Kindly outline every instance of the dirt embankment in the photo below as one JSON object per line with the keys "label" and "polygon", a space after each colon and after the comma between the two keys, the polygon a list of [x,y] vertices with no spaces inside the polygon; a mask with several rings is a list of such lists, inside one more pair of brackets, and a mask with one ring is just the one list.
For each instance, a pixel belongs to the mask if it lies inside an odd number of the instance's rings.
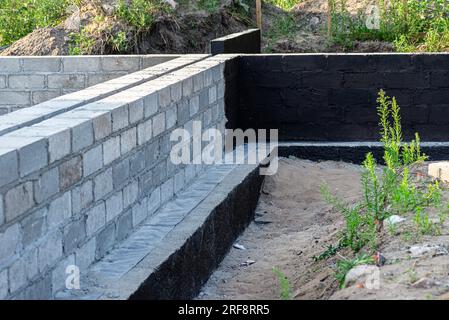
{"label": "dirt embankment", "polygon": [[[315,261],[314,257],[324,252],[329,246],[337,244],[339,232],[344,228],[344,220],[341,214],[324,201],[320,193],[320,186],[324,182],[328,185],[331,192],[347,203],[354,203],[360,199],[360,166],[338,162],[325,162],[317,163],[305,160],[291,159],[281,159],[278,173],[272,177],[267,177],[256,213],[256,219],[236,242],[245,248],[233,248],[204,287],[198,299],[279,299],[280,295],[279,281],[273,270],[273,266],[282,271],[288,279],[292,288],[292,298],[297,299],[449,299],[449,261],[448,257],[449,237],[449,225],[446,221],[441,227],[441,234],[434,236],[427,235],[416,237],[408,232],[413,225],[413,217],[405,216],[405,220],[396,226],[394,233],[386,227],[381,237],[382,243],[379,249],[386,260],[384,265],[379,268],[379,287],[368,288],[363,281],[356,281],[341,290],[335,276],[336,262],[346,257],[352,257],[353,253],[345,249],[327,260]],[[444,193],[447,201],[448,188],[444,185]],[[417,168],[416,174],[422,174],[423,168]]]}

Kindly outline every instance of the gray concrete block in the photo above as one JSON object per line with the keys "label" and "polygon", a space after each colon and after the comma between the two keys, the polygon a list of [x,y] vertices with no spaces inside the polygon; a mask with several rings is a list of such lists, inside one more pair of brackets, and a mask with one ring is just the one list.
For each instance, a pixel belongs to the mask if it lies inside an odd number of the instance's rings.
{"label": "gray concrete block", "polygon": [[103,165],[103,149],[101,144],[94,147],[85,152],[83,156],[83,171],[84,177],[88,176],[102,169]]}
{"label": "gray concrete block", "polygon": [[169,179],[161,185],[161,202],[164,203],[166,202],[174,196],[174,180],[175,179],[171,178]]}
{"label": "gray concrete block", "polygon": [[138,125],[137,129],[138,145],[140,145],[144,144],[152,138],[152,119],[148,119],[148,120]]}
{"label": "gray concrete block", "polygon": [[135,227],[142,223],[147,217],[148,214],[147,209],[147,198],[143,198],[140,202],[136,203],[133,207],[132,210],[133,227]]}
{"label": "gray concrete block", "polygon": [[103,143],[103,157],[104,165],[110,164],[112,162],[120,157],[120,136],[110,138]]}
{"label": "gray concrete block", "polygon": [[140,195],[146,196],[147,195],[151,192],[156,182],[153,178],[153,171],[147,171],[146,173],[140,174],[138,179],[139,183],[139,191]]}
{"label": "gray concrete block", "polygon": [[59,166],[59,174],[60,190],[65,190],[76,183],[81,180],[82,176],[82,156],[77,156],[64,162]]}
{"label": "gray concrete block", "polygon": [[123,193],[124,192],[120,191],[115,193],[112,196],[107,199],[106,200],[106,222],[112,221],[114,219],[123,212]]}
{"label": "gray concrete block", "polygon": [[155,213],[160,206],[161,204],[161,188],[159,187],[157,187],[151,194],[148,200],[148,208],[147,206],[148,215],[151,215]]}
{"label": "gray concrete block", "polygon": [[204,73],[202,72],[199,73],[193,76],[193,84],[194,92],[197,92],[203,89],[204,87]]}
{"label": "gray concrete block", "polygon": [[5,74],[17,73],[21,71],[21,67],[20,58],[18,57],[3,57],[0,61],[0,73],[7,73]]}
{"label": "gray concrete block", "polygon": [[217,88],[215,85],[209,88],[209,104],[212,104],[216,102],[217,100]]}
{"label": "gray concrete block", "polygon": [[75,251],[79,245],[86,239],[86,223],[84,217],[76,221],[72,222],[64,228],[63,241],[64,254],[69,254]]}
{"label": "gray concrete block", "polygon": [[129,125],[129,114],[128,105],[126,105],[121,107],[117,108],[112,111],[112,131],[115,132],[124,128]]}
{"label": "gray concrete block", "polygon": [[9,88],[14,89],[44,89],[45,83],[45,79],[43,75],[10,75],[9,78]]}
{"label": "gray concrete block", "polygon": [[93,127],[91,121],[86,121],[77,126],[73,128],[72,129],[72,152],[77,152],[92,145],[94,141]]}
{"label": "gray concrete block", "polygon": [[180,125],[184,125],[190,118],[190,111],[189,100],[186,99],[178,103],[177,108],[177,116],[178,124]]}
{"label": "gray concrete block", "polygon": [[0,96],[1,100],[0,100],[2,105],[26,106],[32,105],[31,104],[31,95],[30,91],[4,91],[3,93],[2,91]]}
{"label": "gray concrete block", "polygon": [[0,75],[0,89],[2,89],[6,88],[6,76],[4,76]]}
{"label": "gray concrete block", "polygon": [[42,273],[49,267],[55,264],[57,260],[59,260],[62,256],[62,234],[58,231],[52,233],[48,235],[43,243],[39,246],[38,251],[38,261],[39,271]]}
{"label": "gray concrete block", "polygon": [[136,127],[133,127],[123,132],[120,136],[121,154],[122,156],[133,150],[136,147],[137,143],[137,132]]}
{"label": "gray concrete block", "polygon": [[100,232],[96,239],[97,248],[96,249],[96,258],[99,259],[105,256],[108,251],[114,246],[115,242],[116,232],[114,223],[110,223],[104,230]]}
{"label": "gray concrete block", "polygon": [[41,203],[48,199],[55,194],[59,192],[59,175],[58,168],[54,168],[41,174],[38,179],[34,183],[34,196],[36,203],[40,204]]}
{"label": "gray concrete block", "polygon": [[108,168],[107,170],[101,173],[94,178],[94,199],[97,200],[101,199],[113,190],[113,173],[112,168]]}
{"label": "gray concrete block", "polygon": [[0,232],[0,261],[4,262],[5,261],[12,256],[21,249],[21,236],[19,224],[17,223],[10,226],[4,231]]}
{"label": "gray concrete block", "polygon": [[158,103],[160,108],[164,108],[168,107],[171,103],[172,101],[171,97],[171,93],[170,86],[166,86],[158,91]]}
{"label": "gray concrete block", "polygon": [[87,236],[90,237],[99,230],[103,228],[105,226],[106,220],[106,214],[105,203],[101,202],[95,206],[87,212],[86,228]]}
{"label": "gray concrete block", "polygon": [[162,161],[155,166],[152,171],[153,175],[153,185],[158,185],[162,183],[166,180],[167,176],[167,161],[165,158],[164,161]]}
{"label": "gray concrete block", "polygon": [[147,95],[144,99],[144,117],[147,118],[157,113],[159,109],[158,104],[158,96],[157,92]]}
{"label": "gray concrete block", "polygon": [[183,82],[179,81],[175,83],[171,85],[170,84],[170,89],[171,99],[172,103],[176,103],[180,101],[182,97],[183,91],[182,92],[183,88],[182,83]]}
{"label": "gray concrete block", "polygon": [[168,130],[175,126],[177,123],[177,110],[176,106],[174,106],[167,109],[166,114],[166,130]]}
{"label": "gray concrete block", "polygon": [[209,104],[209,91],[210,90],[206,89],[202,91],[201,90],[199,97],[199,104],[200,110],[202,110],[206,109]]}
{"label": "gray concrete block", "polygon": [[133,124],[143,119],[144,117],[144,99],[140,99],[138,100],[133,102],[129,104],[129,120],[130,124]]}
{"label": "gray concrete block", "polygon": [[129,178],[130,176],[130,172],[129,159],[125,159],[114,165],[112,169],[113,181],[113,185],[116,190],[121,188],[126,182]]}
{"label": "gray concrete block", "polygon": [[84,273],[87,269],[95,260],[96,242],[96,240],[97,239],[93,238],[79,248],[76,252],[75,256],[76,264],[80,269],[80,271]]}
{"label": "gray concrete block", "polygon": [[50,164],[58,160],[63,158],[71,152],[71,133],[69,129],[65,129],[67,130],[62,130],[55,134],[48,137],[49,148],[49,152]]}
{"label": "gray concrete block", "polygon": [[6,269],[2,270],[4,271],[0,271],[0,299],[4,299],[7,297],[9,289],[8,280],[8,270]]}
{"label": "gray concrete block", "polygon": [[137,175],[142,172],[145,168],[145,150],[140,150],[130,157],[130,176],[133,177]]}
{"label": "gray concrete block", "polygon": [[137,201],[139,193],[139,186],[138,181],[134,181],[129,184],[123,189],[123,208],[127,208],[132,205]]}
{"label": "gray concrete block", "polygon": [[166,113],[162,112],[153,117],[152,123],[153,125],[153,136],[155,137],[159,135],[163,132],[165,131],[166,120],[165,119],[165,114]]}
{"label": "gray concrete block", "polygon": [[128,236],[132,231],[133,227],[133,223],[132,218],[133,218],[131,209],[129,210],[123,214],[118,220],[117,227],[117,232],[116,239],[119,243],[120,242],[127,238]]}
{"label": "gray concrete block", "polygon": [[47,215],[47,223],[50,230],[53,229],[62,224],[66,224],[72,215],[72,204],[71,193],[72,192],[68,191],[58,198],[54,200],[50,203]]}
{"label": "gray concrete block", "polygon": [[193,91],[193,78],[191,77],[188,78],[182,81],[182,96],[185,98],[189,97],[192,95]]}
{"label": "gray concrete block", "polygon": [[85,75],[83,74],[51,74],[49,75],[48,76],[48,88],[53,89],[51,88],[56,89],[56,88],[61,89],[77,89],[79,90],[85,88]]}
{"label": "gray concrete block", "polygon": [[61,91],[59,90],[52,90],[45,89],[45,90],[32,91],[32,98],[31,100],[33,105],[39,104],[46,101],[53,99],[62,95]]}
{"label": "gray concrete block", "polygon": [[218,82],[217,87],[217,98],[219,99],[224,98],[225,94],[225,84],[224,80],[222,80]]}
{"label": "gray concrete block", "polygon": [[80,186],[77,187],[72,190],[72,214],[76,214],[87,208],[93,201],[93,184],[91,180],[88,180]]}
{"label": "gray concrete block", "polygon": [[150,143],[146,145],[145,150],[145,159],[146,167],[149,168],[155,166],[160,155],[159,146],[159,141],[157,140],[155,141]]}
{"label": "gray concrete block", "polygon": [[68,267],[76,265],[75,264],[75,256],[74,254],[67,257],[58,263],[55,268],[52,272],[51,274],[52,280],[52,294],[54,295],[58,291],[66,288],[66,280],[68,276],[66,272]]}
{"label": "gray concrete block", "polygon": [[52,289],[51,276],[47,274],[44,278],[40,279],[14,297],[14,299],[21,300],[48,300],[52,298]]}
{"label": "gray concrete block", "polygon": [[5,221],[4,210],[3,199],[3,195],[0,194],[0,227]]}
{"label": "gray concrete block", "polygon": [[96,117],[92,120],[93,124],[94,135],[95,141],[101,140],[102,139],[110,135],[112,131],[112,120],[111,115],[112,114],[108,113],[101,116],[97,117]]}
{"label": "gray concrete block", "polygon": [[5,217],[7,222],[11,221],[23,214],[27,211],[34,206],[33,191],[33,187],[32,182],[25,182],[7,191],[4,197],[4,211]]}
{"label": "gray concrete block", "polygon": [[23,260],[17,260],[10,266],[9,271],[9,282],[11,294],[15,292],[26,285],[27,281],[25,269],[25,264]]}
{"label": "gray concrete block", "polygon": [[33,247],[30,249],[23,253],[21,260],[23,260],[25,265],[25,273],[28,280],[30,280],[34,278],[39,273],[38,264],[38,249]]}
{"label": "gray concrete block", "polygon": [[199,95],[196,95],[192,97],[189,102],[190,110],[190,115],[191,117],[197,114],[199,110],[200,106],[200,104]]}
{"label": "gray concrete block", "polygon": [[11,148],[7,149],[0,148],[0,187],[1,187],[19,178],[19,170],[18,155],[17,151]]}
{"label": "gray concrete block", "polygon": [[204,76],[204,86],[207,87],[211,86],[213,82],[213,72],[211,68],[207,69],[203,72]]}
{"label": "gray concrete block", "polygon": [[102,67],[103,71],[108,71],[106,72],[114,71],[112,72],[120,71],[124,71],[129,72],[138,71],[140,67],[140,57],[136,56],[126,57],[126,58],[118,56],[102,56]]}
{"label": "gray concrete block", "polygon": [[179,172],[175,174],[174,179],[174,193],[176,193],[180,192],[183,188],[185,184],[185,172],[184,170],[180,170]]}
{"label": "gray concrete block", "polygon": [[22,242],[25,248],[39,239],[44,235],[47,230],[46,218],[47,214],[47,208],[45,207],[36,211],[29,215],[21,221],[22,237]]}
{"label": "gray concrete block", "polygon": [[68,73],[73,72],[97,72],[101,70],[101,62],[100,57],[84,57],[68,56],[63,58],[62,63],[63,67],[63,71]]}
{"label": "gray concrete block", "polygon": [[57,73],[55,72],[60,72],[61,68],[61,57],[27,57],[23,59],[23,72],[43,72],[47,73],[52,72]]}

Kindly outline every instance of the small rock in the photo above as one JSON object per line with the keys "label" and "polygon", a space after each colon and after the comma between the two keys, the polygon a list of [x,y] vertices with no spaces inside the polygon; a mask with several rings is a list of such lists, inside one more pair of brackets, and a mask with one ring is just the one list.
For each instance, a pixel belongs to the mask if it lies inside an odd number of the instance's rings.
{"label": "small rock", "polygon": [[241,250],[246,250],[246,248],[242,245],[237,243],[232,246],[235,248]]}
{"label": "small rock", "polygon": [[178,5],[177,2],[176,2],[173,0],[166,0],[164,1],[172,7],[172,9],[176,9]]}
{"label": "small rock", "polygon": [[315,16],[311,18],[310,21],[310,25],[312,26],[316,26],[320,23],[320,19],[317,17]]}
{"label": "small rock", "polygon": [[[373,278],[374,276],[379,275],[379,268],[375,266],[371,265],[358,265],[350,270],[347,274],[345,278],[345,282],[344,283],[345,287],[351,286],[355,284],[362,284],[364,285],[368,283],[372,283],[375,278]],[[368,287],[367,284],[366,287]]]}
{"label": "small rock", "polygon": [[241,263],[241,266],[249,266],[257,262],[253,260],[248,260],[246,261]]}
{"label": "small rock", "polygon": [[448,253],[447,249],[445,247],[438,245],[432,245],[426,244],[428,245],[416,246],[411,246],[408,250],[412,258],[417,258],[426,256],[430,256],[434,257],[436,256],[447,255]]}
{"label": "small rock", "polygon": [[393,215],[384,220],[389,225],[394,225],[402,222],[406,220],[406,219],[400,216],[396,215]]}

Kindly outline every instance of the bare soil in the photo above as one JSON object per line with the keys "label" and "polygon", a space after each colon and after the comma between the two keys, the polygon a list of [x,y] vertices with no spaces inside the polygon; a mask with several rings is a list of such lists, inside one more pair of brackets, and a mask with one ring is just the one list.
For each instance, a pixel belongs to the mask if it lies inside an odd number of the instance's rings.
{"label": "bare soil", "polygon": [[[449,239],[447,222],[440,226],[441,234],[437,236],[418,236],[410,231],[413,227],[412,216],[406,216],[406,221],[399,224],[395,231],[384,229],[381,239],[380,252],[386,259],[386,264],[380,267],[380,289],[368,289],[360,282],[340,290],[335,276],[335,263],[343,257],[351,257],[352,253],[343,249],[339,254],[328,259],[316,262],[313,258],[321,253],[332,244],[337,244],[339,231],[343,229],[344,223],[342,215],[325,202],[320,194],[320,185],[325,182],[331,192],[347,203],[353,203],[360,199],[360,166],[346,163],[328,161],[319,163],[291,158],[293,159],[281,159],[278,173],[274,176],[266,178],[254,221],[235,243],[245,247],[245,250],[232,248],[219,267],[213,274],[197,299],[280,299],[279,281],[273,271],[273,266],[284,272],[292,287],[294,299],[449,299],[449,260],[447,254]],[[412,245],[424,248],[439,247],[415,256],[409,252]],[[417,177],[423,176],[427,166],[417,168],[413,174]]]}

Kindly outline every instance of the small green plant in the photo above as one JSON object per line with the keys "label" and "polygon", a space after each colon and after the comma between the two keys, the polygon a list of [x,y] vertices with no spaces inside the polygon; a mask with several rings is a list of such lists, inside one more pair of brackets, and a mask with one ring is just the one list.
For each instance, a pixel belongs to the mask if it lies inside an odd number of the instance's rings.
{"label": "small green plant", "polygon": [[287,278],[284,273],[277,268],[273,266],[273,271],[274,273],[277,277],[279,282],[280,290],[280,298],[283,300],[291,300],[292,298],[292,290],[289,282]]}
{"label": "small green plant", "polygon": [[346,276],[350,270],[359,265],[369,264],[373,264],[375,263],[374,259],[370,256],[366,254],[360,254],[362,255],[357,255],[352,259],[348,259],[343,257],[343,259],[337,262],[336,267],[336,274],[335,276],[339,284],[340,288],[344,288],[344,284],[345,282]]}
{"label": "small green plant", "polygon": [[268,40],[268,46],[269,50],[279,39],[291,39],[294,37],[295,33],[298,28],[296,20],[293,14],[286,14],[288,15],[283,15],[276,18],[270,28],[266,31],[266,36]]}
{"label": "small green plant", "polygon": [[221,2],[220,4],[220,0],[199,0],[197,3],[198,8],[201,9],[211,12],[217,11],[219,9]]}
{"label": "small green plant", "polygon": [[299,3],[303,1],[301,0],[267,0],[266,2],[270,3],[281,8],[285,10],[289,10]]}
{"label": "small green plant", "polygon": [[122,32],[119,32],[112,37],[110,41],[112,45],[114,51],[121,53],[126,52],[126,51],[128,48],[128,41],[127,37],[126,32],[120,31]]}
{"label": "small green plant", "polygon": [[94,46],[95,45],[95,41],[83,28],[80,33],[71,33],[69,36],[70,40],[69,41],[69,54],[72,55],[82,55],[91,54]]}
{"label": "small green plant", "polygon": [[164,12],[166,13],[171,11],[171,7],[161,0],[130,0],[129,3],[124,0],[119,0],[115,15],[126,22],[131,26],[135,28],[138,32],[149,29],[152,27],[155,20],[158,15]]}

